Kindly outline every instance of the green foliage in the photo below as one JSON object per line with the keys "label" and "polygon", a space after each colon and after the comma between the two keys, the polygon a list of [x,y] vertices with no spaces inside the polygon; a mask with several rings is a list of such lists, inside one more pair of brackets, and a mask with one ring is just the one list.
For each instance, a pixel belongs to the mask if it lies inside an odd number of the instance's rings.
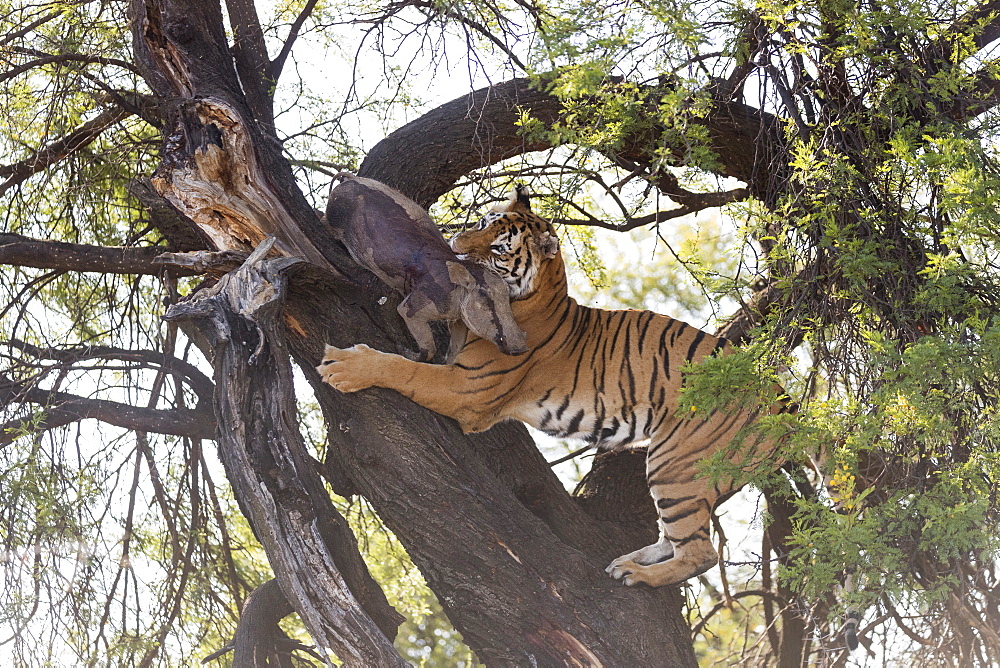
{"label": "green foliage", "polygon": [[[742,259],[733,231],[728,229],[730,221],[719,216],[700,216],[696,219],[682,218],[655,230],[637,229],[625,234],[599,230],[589,232],[587,237],[595,250],[589,264],[578,259],[577,241],[580,237],[576,227],[565,229],[570,241],[571,279],[575,296],[583,303],[596,303],[606,307],[647,309],[668,314],[691,323],[703,323],[715,313],[724,313],[732,307],[728,298],[738,286],[745,287],[737,272]],[[588,281],[577,281],[575,271],[578,267]],[[593,277],[595,266],[599,267],[596,282]]]}
{"label": "green foliage", "polygon": [[771,403],[777,399],[775,389],[778,379],[773,361],[761,357],[759,350],[748,347],[737,350],[730,354],[716,355],[694,363],[687,363],[683,368],[685,387],[678,405],[677,415],[682,417],[715,411],[723,411],[750,408]]}
{"label": "green foliage", "polygon": [[[870,8],[835,2],[795,3],[756,3],[753,15],[734,7],[724,40],[702,25],[688,32],[685,45],[710,64],[665,79],[657,128],[663,162],[720,170],[701,119],[714,102],[703,95],[713,67],[707,40],[724,41],[739,64],[751,45],[738,34],[759,17],[768,30],[785,38],[771,43],[769,81],[761,86],[762,103],[781,114],[785,159],[757,166],[778,175],[773,202],[732,209],[743,236],[762,245],[772,284],[790,292],[743,353],[713,359],[688,371],[680,415],[737,404],[770,404],[776,380],[803,406],[795,419],[775,415],[760,425],[766,436],[781,436],[783,456],[816,464],[807,484],[817,490],[812,496],[790,491],[797,509],[793,556],[782,570],[784,580],[806,601],[825,601],[836,590],[841,603],[823,606],[815,624],[833,627],[847,605],[862,609],[873,620],[881,612],[919,615],[921,633],[948,627],[951,639],[964,635],[955,596],[981,619],[995,579],[990,565],[997,556],[997,402],[1000,398],[997,311],[1000,288],[997,191],[996,114],[989,112],[968,123],[956,121],[961,102],[972,106],[977,26],[942,32],[942,17],[964,9],[908,3]],[[601,62],[563,51],[566,64],[553,87],[570,111],[558,137],[601,149],[621,146],[615,128],[642,129],[641,123],[620,116],[636,113],[634,89],[599,82]],[[608,282],[625,303],[640,305],[643,301],[629,297],[630,271],[608,271]],[[939,651],[909,648],[924,661],[953,661],[959,651],[954,643]],[[664,268],[650,264],[633,272],[647,279],[635,293],[644,294]],[[732,280],[705,284],[731,296],[748,285]],[[600,97],[590,117],[575,111],[583,94]],[[703,7],[682,4],[674,10],[691,20]],[[797,341],[795,355],[783,360],[781,339]],[[733,474],[716,461],[705,466],[707,475]],[[810,59],[830,69],[817,75],[802,63]],[[840,590],[847,572],[853,573],[855,588]],[[691,275],[700,280],[698,263],[684,263]]]}
{"label": "green foliage", "polygon": [[[564,146],[471,174],[445,201],[445,223],[462,223],[518,180],[529,181],[539,196],[536,209],[558,220],[615,223],[664,209],[656,184],[698,192],[730,187],[723,178],[750,161],[754,199],[728,208],[725,218],[705,214],[618,236],[568,224],[562,227],[563,248],[579,273],[575,288],[581,301],[659,310],[705,327],[751,300],[761,277],[785,295],[741,351],[688,368],[680,415],[733,405],[772,405],[778,385],[801,406],[798,415],[763,418],[757,437],[781,438],[781,455],[807,472],[753,471],[757,484],[782,484],[797,511],[779,584],[753,581],[791,598],[788,609],[805,610],[817,662],[835,661],[837,619],[851,605],[877,624],[883,654],[914,665],[986,664],[1000,656],[994,636],[1000,464],[1000,174],[998,117],[980,87],[1000,71],[978,47],[991,16],[964,21],[969,3],[728,2],[560,2],[503,4],[464,2],[317,4],[275,94],[279,133],[304,188],[319,205],[332,173],[357,165],[373,143],[420,111],[466,91],[442,88],[457,64],[477,84],[525,74],[561,100],[563,116],[551,126],[523,111],[518,128],[524,139]],[[6,588],[0,614],[16,631],[14,662],[137,663],[188,664],[228,641],[239,601],[268,575],[261,553],[198,447],[181,439],[139,436],[84,427],[44,432],[45,406],[3,406],[4,432],[18,438],[0,446],[0,482],[7,500],[0,514]],[[108,246],[161,244],[127,185],[154,172],[160,131],[151,120],[129,115],[92,141],[0,194],[3,233]],[[187,340],[160,323],[162,303],[178,296],[170,280],[1,267],[0,339],[39,346],[83,343],[162,351],[187,358]],[[5,167],[26,160],[115,105],[113,96],[149,93],[137,72],[114,61],[52,59],[0,80],[0,150]],[[4,72],[46,56],[95,56],[129,62],[133,58],[123,2],[21,4],[0,1]],[[470,659],[402,551],[366,510],[345,507],[390,598],[409,618],[398,645],[415,663],[454,665]],[[191,406],[191,391],[142,365],[39,359],[4,343],[1,372],[13,382],[161,408]],[[759,608],[749,595],[721,608],[699,647],[704,662],[768,661]],[[728,102],[744,102],[774,115],[757,136],[739,135],[743,121],[732,116],[733,137],[710,133],[708,119]],[[273,57],[305,2],[297,0],[258,8]],[[627,167],[637,151],[655,156],[648,168]],[[705,475],[747,475],[710,461]],[[701,610],[727,597],[708,593]]]}

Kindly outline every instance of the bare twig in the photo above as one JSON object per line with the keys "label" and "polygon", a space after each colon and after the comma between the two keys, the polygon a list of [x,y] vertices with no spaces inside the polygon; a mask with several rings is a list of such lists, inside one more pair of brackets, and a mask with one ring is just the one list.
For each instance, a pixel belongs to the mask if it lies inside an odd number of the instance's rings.
{"label": "bare twig", "polygon": [[98,359],[124,361],[159,367],[166,372],[179,376],[185,380],[198,397],[199,402],[211,402],[214,394],[214,384],[210,378],[190,363],[163,352],[151,350],[138,350],[101,346],[80,345],[63,348],[43,348],[18,340],[8,340],[5,344],[39,359],[61,361],[69,364],[88,359]]}
{"label": "bare twig", "polygon": [[8,34],[0,40],[0,46],[3,46],[13,41],[22,37],[38,27],[51,20],[60,16],[64,13],[65,9],[60,9],[50,13],[24,26],[18,30]]}
{"label": "bare twig", "polygon": [[754,596],[769,600],[783,606],[786,604],[782,598],[770,591],[764,590],[747,590],[732,594],[731,599],[721,601],[714,606],[703,617],[692,629],[692,636],[696,636],[708,622],[710,618],[723,609],[731,607],[733,602],[745,597]]}
{"label": "bare twig", "polygon": [[[0,374],[0,399],[4,404],[29,403],[46,406],[44,417],[39,426],[43,429],[49,429],[85,419],[91,418],[126,429],[174,435],[202,439],[213,439],[215,435],[215,422],[213,412],[205,409],[186,409],[164,410],[141,408],[113,401],[86,398],[64,392],[45,390],[12,380]],[[6,445],[21,435],[24,429],[33,426],[33,421],[17,420],[0,425],[0,445]]]}
{"label": "bare twig", "polygon": [[0,83],[32,69],[43,65],[57,63],[76,62],[94,64],[104,64],[113,65],[127,69],[137,74],[141,74],[137,68],[129,62],[114,58],[71,53],[63,54],[48,54],[33,49],[17,48],[11,50],[35,56],[36,59],[17,66],[0,74]]}
{"label": "bare twig", "polygon": [[548,462],[549,466],[552,467],[570,460],[596,447],[595,445],[590,444],[576,450],[564,456],[553,461]]}
{"label": "bare twig", "polygon": [[302,26],[317,4],[317,0],[308,0],[306,4],[289,29],[289,33],[278,55],[272,60],[267,69],[267,73],[266,78],[272,82],[277,82],[280,76],[287,58],[294,43],[298,36]]}
{"label": "bare twig", "polygon": [[688,198],[688,203],[677,208],[665,211],[660,211],[644,216],[626,219],[620,223],[610,223],[594,218],[585,220],[579,219],[552,219],[553,224],[598,227],[615,231],[627,231],[647,225],[656,225],[662,222],[698,212],[703,210],[746,199],[749,195],[747,190],[742,188],[729,191],[716,193],[694,194]]}

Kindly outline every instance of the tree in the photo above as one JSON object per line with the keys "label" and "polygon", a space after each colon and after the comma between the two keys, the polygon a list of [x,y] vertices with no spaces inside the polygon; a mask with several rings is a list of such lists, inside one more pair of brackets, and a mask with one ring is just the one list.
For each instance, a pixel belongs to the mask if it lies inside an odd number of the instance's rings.
{"label": "tree", "polygon": [[[942,5],[653,3],[626,5],[407,1],[365,8],[294,2],[261,19],[252,2],[156,0],[105,2],[3,5],[4,200],[2,333],[4,540],[11,644],[24,662],[47,629],[65,628],[67,640],[47,654],[74,653],[80,662],[165,663],[189,653],[192,633],[219,648],[229,641],[226,613],[238,606],[234,665],[287,665],[301,645],[276,624],[294,610],[317,647],[349,665],[402,665],[392,641],[401,620],[366,567],[354,533],[329,493],[364,498],[401,543],[478,659],[489,665],[695,665],[695,652],[678,589],[623,588],[602,573],[611,558],[649,542],[655,523],[643,480],[641,452],[600,454],[573,496],[563,489],[521,425],[503,424],[478,437],[388,391],[341,395],[321,384],[313,370],[325,342],[403,351],[411,346],[388,291],[353,263],[319,215],[326,180],[344,164],[400,190],[453,225],[519,179],[534,181],[542,210],[563,226],[666,229],[679,216],[726,205],[745,242],[735,272],[685,261],[703,291],[740,305],[719,329],[746,351],[691,370],[683,409],[752,400],[778,380],[802,407],[798,417],[763,423],[782,437],[788,466],[752,481],[766,491],[769,518],[759,555],[760,585],[733,595],[726,586],[707,617],[753,599],[760,603],[740,620],[764,619],[764,628],[740,650],[764,664],[847,663],[840,627],[846,609],[861,615],[861,650],[938,663],[987,666],[1000,655],[996,573],[1000,329],[997,322],[996,67],[988,52],[1000,26],[994,3]],[[421,60],[393,61],[408,50],[407,34],[433,45],[423,57],[441,67],[455,58],[494,82],[427,111],[362,150],[368,109],[393,122],[409,108]],[[321,101],[305,65],[292,85],[289,70],[307,33],[343,48],[370,40],[380,49],[381,69],[363,55],[332,76],[347,100],[337,114]],[[322,461],[306,446],[291,363],[305,378],[328,428]],[[122,531],[115,563],[90,558],[88,537]],[[214,439],[235,504],[217,489],[203,444]],[[363,97],[360,86],[376,72],[396,89]],[[265,582],[252,563],[260,544],[275,578]],[[91,418],[111,426],[86,439],[78,423]],[[211,364],[212,378],[191,361],[194,348]],[[592,252],[584,232],[566,246]],[[602,216],[594,193],[619,209]]]}

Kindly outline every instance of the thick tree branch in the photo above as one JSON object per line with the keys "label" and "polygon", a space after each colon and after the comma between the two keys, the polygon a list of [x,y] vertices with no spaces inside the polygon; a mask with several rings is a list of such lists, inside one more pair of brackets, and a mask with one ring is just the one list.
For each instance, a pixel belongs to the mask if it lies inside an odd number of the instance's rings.
{"label": "thick tree branch", "polygon": [[[294,611],[281,590],[277,579],[272,579],[257,587],[245,601],[233,642],[202,660],[202,665],[234,650],[233,665],[248,668],[294,668],[289,653],[296,649],[306,649],[299,643],[290,639],[278,625],[279,621]],[[306,650],[322,661],[322,657],[311,651]]]}
{"label": "thick tree branch", "polygon": [[155,263],[155,259],[167,249],[160,247],[106,247],[35,239],[16,234],[0,234],[0,264],[67,271],[147,275],[159,275],[165,272],[177,275],[195,275],[197,271],[173,266],[167,269],[161,264]]}
{"label": "thick tree branch", "polygon": [[220,276],[238,268],[246,261],[248,254],[235,251],[195,251],[197,252],[165,253],[157,256],[154,262],[159,265],[180,268],[198,274],[205,273]]}
{"label": "thick tree branch", "polygon": [[263,33],[253,0],[225,0],[234,34],[232,50],[236,66],[247,102],[255,118],[269,133],[273,133],[274,122],[273,107],[273,91],[276,80],[270,78],[271,63],[268,58]]}
{"label": "thick tree branch", "polygon": [[[319,266],[334,268],[320,252],[286,205],[283,197],[267,186],[267,171],[254,150],[254,134],[238,110],[223,99],[206,97],[186,103],[179,120],[179,130],[185,140],[169,169],[161,169],[151,182],[157,191],[179,210],[198,225],[220,250],[249,251],[270,235],[278,238],[276,248],[286,255],[305,259]],[[309,215],[315,219],[315,214],[310,208]]]}
{"label": "thick tree branch", "polygon": [[[652,655],[675,666],[695,665],[676,591],[623,588],[602,573],[609,559],[649,541],[588,517],[570,499],[520,426],[502,425],[473,440],[463,436],[456,425],[393,394],[341,397],[308,371],[331,427],[331,459],[398,535],[439,596],[453,622],[482,659],[503,664],[554,663],[643,665]],[[158,188],[181,210],[233,250],[250,244],[279,219],[282,242],[294,247],[286,227],[296,225],[341,276],[357,271],[299,193],[286,163],[275,158],[276,148],[252,120],[230,67],[231,57],[218,39],[216,8],[206,5],[175,7],[171,0],[149,0],[135,9],[136,52],[148,68],[147,79],[155,90],[181,95],[165,147]],[[331,290],[331,271],[322,271],[326,284],[318,285],[297,274],[295,297],[285,310],[290,330],[267,340],[289,343],[303,368],[317,363],[323,340],[348,345],[364,340],[384,350],[398,349],[406,337],[383,285],[364,291],[363,283],[338,280]],[[296,565],[268,551],[273,568],[295,608],[308,618],[323,592],[299,597]],[[237,494],[245,501],[244,512],[253,517],[252,494],[271,487],[277,474],[288,491],[308,478],[304,467],[277,467],[262,469],[260,481]],[[236,342],[250,341],[257,369],[268,354],[252,328],[217,345],[216,364]],[[251,523],[263,532],[298,521],[297,506]],[[229,411],[251,420],[260,407],[235,389],[226,401],[248,401]],[[505,127],[497,142],[516,144],[502,149],[510,155],[525,151],[525,143]],[[408,175],[414,181],[433,173],[438,156],[415,156],[426,160]],[[338,628],[334,620],[311,629],[323,645]],[[268,191],[268,210],[252,204],[260,193],[232,185],[235,181]],[[279,547],[310,533],[294,528],[280,530]],[[308,486],[302,503],[319,504],[326,493]],[[478,124],[465,124],[471,135],[451,135],[461,152]],[[314,543],[301,549],[322,563],[325,548]],[[261,165],[259,171],[246,171],[249,154]],[[233,352],[227,364],[244,364],[245,356]],[[239,376],[219,372],[230,381],[221,389],[228,391]],[[391,162],[415,153],[410,149],[389,157]],[[253,433],[271,433],[255,420]],[[446,191],[455,178],[450,174],[444,182]],[[258,381],[253,392],[269,390]],[[468,546],[457,555],[455,545]],[[325,508],[314,517],[328,517]]]}
{"label": "thick tree branch", "polygon": [[562,105],[556,98],[533,87],[528,79],[516,79],[499,85],[480,89],[443,105],[395,131],[373,147],[358,170],[359,175],[390,184],[426,208],[447,192],[458,179],[475,170],[527,152],[549,149],[551,144],[540,140],[528,140],[519,134],[517,125],[522,109],[549,126],[558,119]]}
{"label": "thick tree branch", "polygon": [[39,149],[32,155],[15,163],[0,167],[0,177],[8,177],[0,186],[0,196],[12,187],[21,183],[31,176],[48,168],[57,162],[95,140],[104,130],[131,114],[121,107],[112,107],[100,113],[96,118],[83,124],[66,136]]}
{"label": "thick tree branch", "polygon": [[[369,152],[358,171],[359,175],[390,183],[426,208],[450,189],[461,177],[475,170],[527,152],[550,149],[553,145],[544,139],[523,137],[519,125],[523,112],[549,126],[557,122],[562,108],[561,102],[550,94],[540,90],[527,79],[514,80],[480,89],[437,108],[390,134]],[[779,170],[760,167],[772,163],[769,156],[783,145],[779,122],[772,115],[735,102],[720,102],[704,121],[721,160],[721,174],[744,181],[750,194],[759,198],[769,198],[774,191],[774,183],[782,178]],[[647,171],[663,157],[656,153],[661,148],[656,129],[627,138],[617,150],[608,152],[608,157],[630,172],[641,164]],[[669,180],[673,177],[660,172],[661,186],[673,190],[683,198],[686,194]]]}

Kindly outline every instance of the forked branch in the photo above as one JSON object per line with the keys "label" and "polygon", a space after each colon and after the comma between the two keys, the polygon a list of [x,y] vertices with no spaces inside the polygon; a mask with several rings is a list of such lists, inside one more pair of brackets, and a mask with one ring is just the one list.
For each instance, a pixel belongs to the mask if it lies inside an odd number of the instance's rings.
{"label": "forked branch", "polygon": [[0,404],[35,404],[44,407],[42,413],[33,417],[12,420],[0,425],[0,445],[5,445],[30,432],[55,428],[85,419],[96,419],[111,425],[130,430],[174,435],[196,439],[210,439],[215,437],[215,421],[211,411],[206,409],[182,409],[163,410],[138,407],[128,404],[105,400],[87,398],[63,392],[43,389],[0,375]]}

